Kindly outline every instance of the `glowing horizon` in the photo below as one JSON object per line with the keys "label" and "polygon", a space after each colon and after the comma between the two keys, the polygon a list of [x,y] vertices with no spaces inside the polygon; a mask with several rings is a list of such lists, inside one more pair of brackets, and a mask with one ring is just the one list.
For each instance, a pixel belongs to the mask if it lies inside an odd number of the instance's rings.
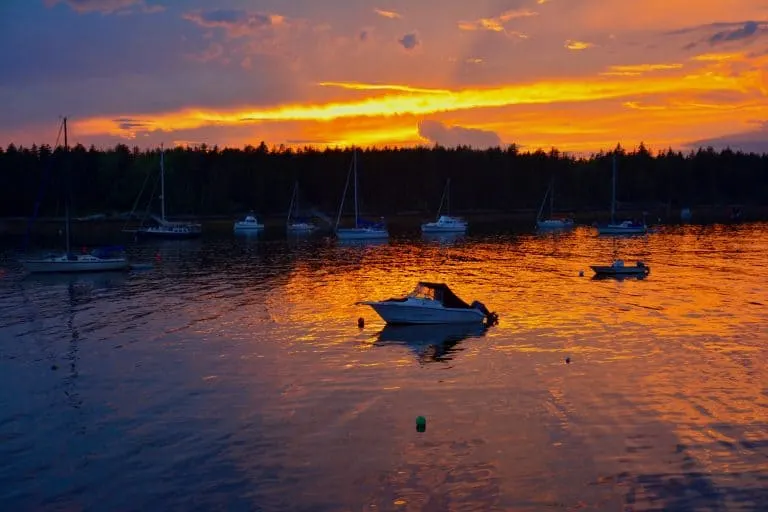
{"label": "glowing horizon", "polygon": [[[9,105],[10,115],[0,122],[0,144],[49,143],[52,119],[46,110],[64,111],[70,117],[74,142],[104,146],[122,142],[150,148],[164,141],[194,141],[227,148],[250,144],[332,146],[402,146],[432,144],[504,145],[586,152],[642,142],[659,147],[687,148],[698,143],[737,144],[764,139],[768,105],[768,52],[761,50],[768,28],[768,9],[737,0],[726,17],[716,18],[715,0],[705,0],[684,23],[670,14],[684,12],[683,0],[668,7],[655,26],[640,27],[616,5],[597,10],[597,0],[575,6],[553,1],[529,0],[499,12],[450,0],[436,13],[420,0],[409,6],[383,3],[367,9],[346,9],[336,0],[322,0],[315,11],[299,11],[297,7],[278,12],[260,7],[261,0],[244,10],[233,0],[231,7],[210,9],[200,0],[193,0],[183,8],[166,7],[161,0],[61,0],[26,7],[39,15],[43,24],[67,17],[85,34],[128,29],[131,20],[167,26],[167,33],[151,32],[147,43],[128,37],[121,61],[87,48],[81,49],[88,58],[72,57],[80,76],[61,69],[61,79],[47,75],[46,67],[26,70],[21,59],[5,67],[19,71],[0,90],[0,100]],[[24,49],[28,37],[20,27],[5,38]],[[613,24],[605,24],[606,10],[613,12]],[[178,33],[184,33],[182,44],[171,40]],[[135,53],[129,42],[146,45]]]}

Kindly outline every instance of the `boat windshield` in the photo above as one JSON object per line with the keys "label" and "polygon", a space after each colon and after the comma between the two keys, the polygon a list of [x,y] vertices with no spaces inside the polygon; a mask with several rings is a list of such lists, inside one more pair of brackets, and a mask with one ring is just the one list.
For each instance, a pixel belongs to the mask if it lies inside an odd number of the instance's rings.
{"label": "boat windshield", "polygon": [[440,296],[439,290],[426,286],[422,284],[418,284],[412,292],[410,296],[414,298],[425,299],[440,301]]}
{"label": "boat windshield", "polygon": [[451,308],[470,308],[470,306],[454,294],[445,284],[435,283],[420,282],[410,295],[410,297],[434,300],[443,304],[443,306]]}

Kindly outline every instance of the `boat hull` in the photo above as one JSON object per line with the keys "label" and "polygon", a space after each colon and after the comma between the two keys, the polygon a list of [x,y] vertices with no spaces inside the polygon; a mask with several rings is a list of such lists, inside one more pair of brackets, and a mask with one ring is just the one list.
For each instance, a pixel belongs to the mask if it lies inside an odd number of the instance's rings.
{"label": "boat hull", "polygon": [[201,230],[193,231],[172,231],[152,229],[140,229],[136,231],[136,236],[144,238],[161,239],[190,239],[199,238],[202,234]]}
{"label": "boat hull", "polygon": [[599,275],[618,275],[622,276],[635,275],[646,275],[650,273],[650,267],[619,267],[619,268],[611,266],[591,266],[592,270]]}
{"label": "boat hull", "polygon": [[465,233],[467,230],[467,226],[441,226],[426,224],[422,224],[422,233],[438,233]]}
{"label": "boat hull", "polygon": [[418,306],[395,302],[366,302],[387,324],[405,325],[426,324],[466,324],[483,322],[485,315],[480,310],[472,308],[451,308]]}
{"label": "boat hull", "polygon": [[345,228],[336,230],[336,235],[339,240],[376,240],[387,239],[389,236],[388,231],[384,230],[369,229],[363,228]]}
{"label": "boat hull", "polygon": [[604,226],[597,226],[598,234],[605,235],[626,235],[647,234],[647,226],[634,226],[630,227],[618,225],[606,225]]}
{"label": "boat hull", "polygon": [[551,220],[545,220],[543,221],[537,221],[537,229],[542,230],[570,229],[576,225],[573,221]]}
{"label": "boat hull", "polygon": [[259,232],[264,230],[264,225],[240,225],[234,224],[234,233],[252,233]]}
{"label": "boat hull", "polygon": [[123,271],[129,269],[129,264],[126,258],[97,259],[99,258],[83,260],[79,259],[73,260],[69,260],[65,257],[58,257],[56,258],[44,258],[23,260],[22,264],[27,271],[33,273],[75,273],[90,272]]}

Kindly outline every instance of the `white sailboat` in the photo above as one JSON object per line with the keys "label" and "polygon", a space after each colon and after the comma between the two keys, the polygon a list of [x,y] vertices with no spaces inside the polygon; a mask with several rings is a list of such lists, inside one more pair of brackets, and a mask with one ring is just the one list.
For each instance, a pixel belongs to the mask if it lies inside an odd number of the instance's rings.
{"label": "white sailboat", "polygon": [[[129,268],[128,260],[124,255],[121,248],[102,248],[86,253],[73,253],[71,249],[70,210],[70,198],[68,192],[65,198],[65,231],[66,249],[64,253],[55,253],[37,258],[28,258],[20,261],[27,271],[33,273],[76,272],[98,272],[124,270]],[[64,138],[64,154],[68,155],[67,117],[64,117],[62,122]]]}
{"label": "white sailboat", "polygon": [[[339,240],[383,240],[388,238],[389,234],[383,222],[373,223],[359,219],[358,191],[357,170],[357,149],[353,150],[353,162],[345,184],[345,188],[335,226],[335,234]],[[340,228],[339,225],[344,204],[344,199],[346,195],[349,184],[350,173],[354,175],[354,198],[355,220],[355,227],[351,228]]]}
{"label": "white sailboat", "polygon": [[294,216],[294,210],[297,216],[299,212],[298,181],[295,183],[291,201],[289,207],[286,228],[289,233],[301,234],[310,233],[316,230],[317,226],[313,223],[303,219]]}
{"label": "white sailboat", "polygon": [[[465,233],[469,224],[463,218],[450,216],[450,177],[446,182],[437,215],[436,221],[422,224],[421,228],[423,233]],[[441,215],[442,209],[444,202],[446,205],[446,215]]]}
{"label": "white sailboat", "polygon": [[[574,219],[568,217],[560,218],[552,218],[554,211],[554,177],[551,181],[543,200],[537,216],[536,225],[537,229],[542,230],[560,230],[573,228],[575,225]],[[545,204],[548,197],[550,201],[550,218],[544,220],[542,217]]]}
{"label": "white sailboat", "polygon": [[161,214],[159,217],[155,215],[150,215],[156,224],[153,226],[143,226],[136,230],[136,235],[144,237],[148,237],[170,239],[186,239],[199,237],[202,233],[202,226],[197,223],[170,221],[166,219],[165,192],[164,155],[164,149],[161,145],[160,160],[160,164],[161,192],[160,196],[161,204]]}
{"label": "white sailboat", "polygon": [[644,222],[640,223],[630,220],[625,220],[619,223],[615,221],[616,201],[616,187],[617,171],[616,156],[614,152],[612,166],[613,171],[612,186],[611,217],[610,223],[597,226],[599,234],[619,235],[624,234],[643,234],[647,233],[647,227]]}

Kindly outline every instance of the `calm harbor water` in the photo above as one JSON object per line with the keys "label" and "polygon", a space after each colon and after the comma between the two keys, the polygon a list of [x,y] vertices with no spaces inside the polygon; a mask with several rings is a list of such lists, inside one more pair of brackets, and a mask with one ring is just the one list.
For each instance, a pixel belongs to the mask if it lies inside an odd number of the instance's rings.
{"label": "calm harbor water", "polygon": [[[0,501],[1,510],[266,510],[351,511],[372,510],[607,510],[768,510],[768,224],[668,227],[647,237],[601,238],[585,227],[568,234],[471,236],[456,240],[393,239],[384,244],[342,246],[324,239],[282,241],[223,236],[194,241],[129,244],[132,259],[155,262],[155,269],[127,274],[27,277],[6,252],[0,284]],[[499,314],[500,323],[492,328],[440,327],[386,328],[370,309],[353,304],[360,300],[386,298],[408,292],[418,280],[446,281],[465,301],[480,300]],[[645,280],[594,280],[588,264],[609,263],[614,257],[647,262],[652,272]],[[426,433],[416,432],[415,418],[426,416]]]}

